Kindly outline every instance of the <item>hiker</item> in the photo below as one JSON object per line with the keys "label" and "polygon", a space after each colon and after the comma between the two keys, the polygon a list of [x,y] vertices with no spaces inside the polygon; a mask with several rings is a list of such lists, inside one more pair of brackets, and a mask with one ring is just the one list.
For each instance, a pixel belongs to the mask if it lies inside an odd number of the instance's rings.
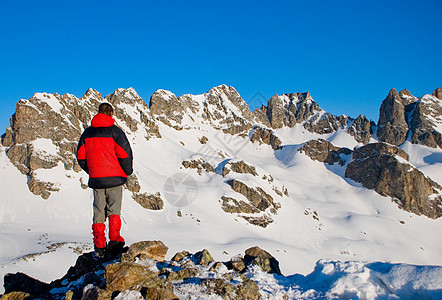
{"label": "hiker", "polygon": [[[127,182],[127,176],[133,173],[133,160],[132,151],[128,140],[124,132],[114,124],[113,113],[113,108],[111,104],[104,102],[99,105],[98,112],[91,121],[91,127],[86,128],[79,140],[77,151],[77,160],[82,169],[89,174],[88,186],[93,189],[94,200],[93,205],[93,223],[92,228],[93,232],[94,254],[96,258],[103,258],[108,253],[114,254],[123,249],[125,242],[124,238],[120,235],[121,223],[120,217],[122,200],[122,185]],[[106,248],[106,243],[105,226],[106,218],[109,218],[109,242]]]}

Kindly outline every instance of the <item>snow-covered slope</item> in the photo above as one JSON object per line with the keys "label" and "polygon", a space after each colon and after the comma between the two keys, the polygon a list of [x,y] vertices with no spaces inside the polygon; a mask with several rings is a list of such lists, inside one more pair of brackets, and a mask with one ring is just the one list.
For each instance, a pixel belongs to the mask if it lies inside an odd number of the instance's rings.
{"label": "snow-covered slope", "polygon": [[[122,216],[124,220],[122,233],[128,244],[142,240],[162,240],[169,248],[168,257],[183,249],[194,252],[207,248],[217,261],[224,261],[252,246],[258,245],[279,260],[282,273],[286,275],[311,273],[319,259],[349,261],[403,263],[421,265],[442,265],[442,241],[439,237],[442,226],[442,218],[432,219],[402,210],[388,197],[382,196],[345,177],[345,166],[325,164],[311,159],[297,150],[307,141],[320,138],[325,139],[340,147],[352,148],[363,146],[347,130],[347,120],[336,130],[320,134],[307,130],[303,122],[272,129],[284,147],[275,150],[266,143],[250,142],[249,131],[254,125],[268,127],[244,107],[236,91],[227,86],[219,86],[202,95],[184,95],[178,98],[170,92],[159,90],[157,101],[149,109],[133,89],[120,89],[107,98],[116,108],[116,123],[125,130],[134,151],[134,169],[140,191],[124,190]],[[91,89],[88,96],[78,99],[73,96],[37,94],[25,104],[40,116],[47,114],[41,107],[46,103],[54,116],[59,118],[65,131],[74,133],[64,138],[50,139],[54,127],[47,131],[30,126],[37,133],[34,138],[18,141],[19,132],[0,147],[0,183],[2,191],[0,198],[0,285],[6,273],[20,271],[45,281],[60,277],[75,261],[79,251],[91,250],[92,191],[81,187],[87,180],[87,174],[67,162],[74,157],[65,153],[68,144],[75,152],[74,142],[94,113],[91,108],[104,99]],[[256,191],[260,188],[278,204],[255,213],[245,212],[226,212],[223,208],[223,196],[247,203],[247,197],[232,188],[231,180],[235,180]],[[401,148],[410,155],[410,163],[441,185],[442,150],[406,142]],[[183,185],[173,192],[165,183],[174,175],[193,179],[195,191],[188,197],[189,205],[179,207],[172,205],[168,192],[187,193]],[[41,159],[32,166],[23,161],[29,173],[11,160],[10,149],[11,145],[22,145],[32,155]],[[134,200],[136,195],[160,193],[164,207],[159,210],[147,210]],[[46,199],[30,191],[30,179],[53,184]],[[240,162],[257,171],[255,175],[243,170],[222,174],[234,162]],[[183,161],[207,162],[212,168],[185,167]],[[266,226],[257,226],[253,220],[264,215],[272,219]],[[330,268],[334,264],[322,261],[322,268]],[[355,263],[359,273],[366,263]],[[170,106],[170,101],[178,101],[181,106]],[[342,262],[343,269],[350,269]],[[85,107],[84,111],[73,107]],[[35,185],[43,190],[46,186]],[[170,111],[163,113],[168,105]]]}

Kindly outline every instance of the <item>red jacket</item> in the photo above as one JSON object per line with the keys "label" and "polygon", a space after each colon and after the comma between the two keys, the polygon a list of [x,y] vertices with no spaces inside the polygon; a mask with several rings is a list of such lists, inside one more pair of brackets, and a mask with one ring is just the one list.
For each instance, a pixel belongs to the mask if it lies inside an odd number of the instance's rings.
{"label": "red jacket", "polygon": [[132,165],[133,157],[130,145],[125,134],[120,128],[115,125],[112,117],[105,114],[98,113],[92,120],[91,126],[84,131],[79,141],[77,151],[77,160],[82,169],[86,171],[89,175],[89,180],[88,184],[90,188],[98,189],[114,187],[126,183],[128,175],[132,174],[133,170]]}

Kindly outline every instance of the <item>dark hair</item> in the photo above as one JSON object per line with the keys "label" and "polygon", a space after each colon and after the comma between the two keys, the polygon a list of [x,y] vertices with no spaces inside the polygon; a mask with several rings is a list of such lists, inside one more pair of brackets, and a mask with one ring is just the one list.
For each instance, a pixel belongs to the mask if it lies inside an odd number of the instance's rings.
{"label": "dark hair", "polygon": [[111,104],[104,102],[99,105],[98,112],[99,113],[105,114],[111,116],[111,115],[113,112],[113,108]]}

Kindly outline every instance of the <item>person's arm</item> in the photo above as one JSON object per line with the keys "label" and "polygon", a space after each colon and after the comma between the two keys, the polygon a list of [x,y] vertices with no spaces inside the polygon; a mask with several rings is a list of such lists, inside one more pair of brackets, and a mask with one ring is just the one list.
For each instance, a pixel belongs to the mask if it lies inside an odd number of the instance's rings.
{"label": "person's arm", "polygon": [[119,161],[121,167],[125,173],[127,175],[131,175],[133,172],[133,157],[132,150],[130,146],[130,144],[125,134],[120,128],[116,127],[116,131],[114,137],[114,139],[116,143],[116,154]]}
{"label": "person's arm", "polygon": [[86,159],[86,152],[85,145],[84,132],[80,138],[77,148],[77,152],[76,154],[77,160],[80,166],[85,172],[89,174],[89,172]]}

